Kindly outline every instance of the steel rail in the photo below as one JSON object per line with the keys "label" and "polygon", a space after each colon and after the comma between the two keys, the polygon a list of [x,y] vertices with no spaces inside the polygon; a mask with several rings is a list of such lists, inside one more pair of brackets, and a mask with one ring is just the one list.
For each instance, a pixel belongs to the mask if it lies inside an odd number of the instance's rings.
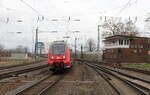
{"label": "steel rail", "polygon": [[44,65],[36,66],[37,67],[32,67],[24,69],[13,71],[3,72],[5,73],[0,74],[0,80],[6,78],[17,76],[17,75],[29,72],[34,71],[40,69],[48,67],[47,66],[45,63]]}
{"label": "steel rail", "polygon": [[33,63],[27,63],[25,64],[20,64],[16,65],[4,66],[0,66],[0,70],[3,70],[11,68],[24,66],[31,65]]}
{"label": "steel rail", "polygon": [[148,75],[150,75],[150,71],[143,70],[132,68],[122,67],[121,69],[132,71],[142,73]]}
{"label": "steel rail", "polygon": [[143,95],[150,95],[150,90],[147,88],[143,87],[138,84],[132,82],[126,79],[120,78],[122,77],[115,75],[117,74],[112,73],[112,70],[111,70],[104,68],[103,68],[100,66],[87,63],[86,64],[94,68],[102,71],[115,77],[121,80],[127,84],[141,92]]}
{"label": "steel rail", "polygon": [[124,73],[114,70],[111,69],[104,66],[102,66],[96,65],[96,66],[109,70],[113,72],[115,72],[121,75],[134,79],[142,81],[147,83],[150,84],[150,81],[148,80],[143,79],[138,77],[132,76],[128,74]]}
{"label": "steel rail", "polygon": [[[92,67],[103,79],[116,91],[118,95],[123,95],[121,91],[116,87],[109,81],[111,79],[107,76],[103,74],[105,73],[102,73],[96,69]],[[87,66],[91,67],[90,65]]]}
{"label": "steel rail", "polygon": [[54,74],[49,74],[45,76],[40,79],[36,79],[21,86],[3,95],[18,95],[29,89],[38,84],[45,80],[53,75]]}
{"label": "steel rail", "polygon": [[[137,69],[136,68],[122,67],[118,69],[120,69],[128,70],[129,71],[138,72],[143,74],[150,75],[150,71]],[[113,67],[115,66],[111,66],[111,63],[99,62],[100,63],[104,65],[112,67]],[[76,61],[82,61],[90,63],[94,61],[80,60],[82,59],[76,59]],[[96,61],[93,63],[98,63]],[[106,64],[107,64],[108,65],[106,65]],[[117,67],[116,66],[116,68],[117,68]]]}
{"label": "steel rail", "polygon": [[64,75],[61,75],[57,80],[51,83],[44,89],[37,94],[38,95],[45,95],[46,92],[51,88],[56,85],[59,81],[63,79]]}

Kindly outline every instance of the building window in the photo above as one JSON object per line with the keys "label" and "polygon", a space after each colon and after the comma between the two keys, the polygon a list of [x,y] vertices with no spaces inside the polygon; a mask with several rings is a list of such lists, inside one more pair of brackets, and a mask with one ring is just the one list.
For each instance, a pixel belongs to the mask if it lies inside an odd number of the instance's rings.
{"label": "building window", "polygon": [[148,49],[150,49],[150,44],[148,44]]}
{"label": "building window", "polygon": [[138,45],[133,46],[136,48],[138,48]]}
{"label": "building window", "polygon": [[135,50],[133,50],[134,53],[138,53],[137,52],[136,48]]}
{"label": "building window", "polygon": [[143,45],[141,45],[141,48],[143,48]]}
{"label": "building window", "polygon": [[123,45],[123,40],[121,40],[121,45]]}
{"label": "building window", "polygon": [[123,45],[123,40],[119,40],[119,45]]}
{"label": "building window", "polygon": [[139,49],[139,53],[143,52],[141,51],[143,50]]}
{"label": "building window", "polygon": [[148,43],[150,43],[150,40],[148,40]]}
{"label": "building window", "polygon": [[124,45],[129,45],[129,40],[124,40]]}
{"label": "building window", "polygon": [[134,48],[134,45],[131,45],[131,48]]}
{"label": "building window", "polygon": [[124,45],[127,45],[127,40],[124,40]]}
{"label": "building window", "polygon": [[143,48],[143,45],[138,45],[138,48]]}
{"label": "building window", "polygon": [[142,49],[134,49],[133,52],[136,53],[140,53],[138,54],[142,53]]}
{"label": "building window", "polygon": [[129,45],[129,40],[127,40],[127,45]]}

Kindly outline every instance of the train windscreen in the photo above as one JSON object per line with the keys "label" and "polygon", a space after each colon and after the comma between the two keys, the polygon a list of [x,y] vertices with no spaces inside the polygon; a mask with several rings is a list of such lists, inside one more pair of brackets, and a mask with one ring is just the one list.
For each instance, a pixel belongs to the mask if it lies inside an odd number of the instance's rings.
{"label": "train windscreen", "polygon": [[52,47],[52,54],[55,55],[59,55],[64,54],[66,49],[65,50],[66,45],[62,44],[53,44]]}

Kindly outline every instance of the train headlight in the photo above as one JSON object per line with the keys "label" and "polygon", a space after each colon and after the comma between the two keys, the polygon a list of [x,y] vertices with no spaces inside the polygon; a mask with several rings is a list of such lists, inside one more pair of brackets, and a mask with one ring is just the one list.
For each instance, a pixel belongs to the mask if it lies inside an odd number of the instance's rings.
{"label": "train headlight", "polygon": [[64,59],[67,57],[63,56],[63,60]]}
{"label": "train headlight", "polygon": [[51,55],[51,59],[54,59],[53,55],[52,57]]}

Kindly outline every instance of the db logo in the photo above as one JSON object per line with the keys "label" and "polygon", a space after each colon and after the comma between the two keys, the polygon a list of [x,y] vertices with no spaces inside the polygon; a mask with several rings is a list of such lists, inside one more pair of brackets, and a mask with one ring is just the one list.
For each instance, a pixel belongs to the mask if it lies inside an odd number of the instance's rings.
{"label": "db logo", "polygon": [[60,59],[60,57],[57,57],[57,59]]}

